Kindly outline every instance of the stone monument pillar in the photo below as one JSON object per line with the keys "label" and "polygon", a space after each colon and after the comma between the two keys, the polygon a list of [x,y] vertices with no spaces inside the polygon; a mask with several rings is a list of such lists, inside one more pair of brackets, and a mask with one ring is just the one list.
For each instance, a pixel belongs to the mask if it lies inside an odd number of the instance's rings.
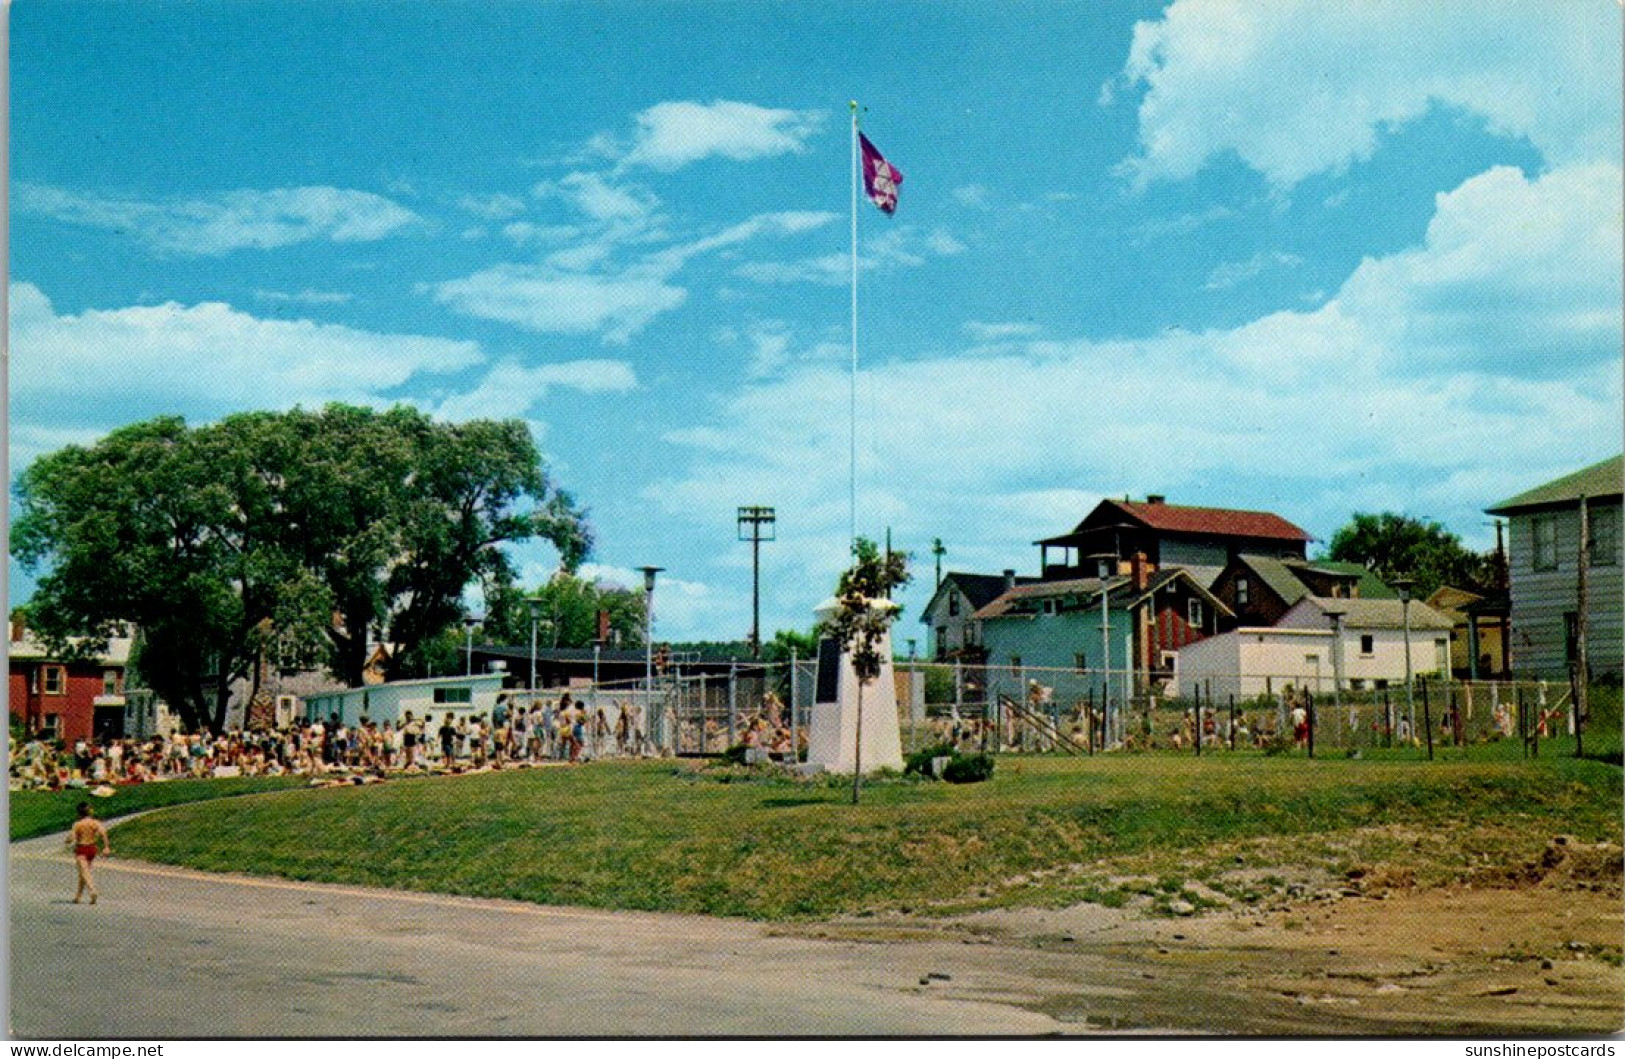
{"label": "stone monument pillar", "polygon": [[[862,687],[861,761],[857,760],[859,719],[858,682],[849,652],[835,643],[822,644],[819,654],[820,673],[809,727],[807,769],[850,774],[857,768],[866,773],[885,768],[901,770],[903,765],[890,635],[888,631],[875,646],[882,659],[879,676]],[[839,609],[840,603],[833,598],[816,609],[817,618],[824,621]],[[888,600],[873,600],[870,605],[896,611],[897,605]],[[823,671],[827,665],[835,668],[834,680]]]}

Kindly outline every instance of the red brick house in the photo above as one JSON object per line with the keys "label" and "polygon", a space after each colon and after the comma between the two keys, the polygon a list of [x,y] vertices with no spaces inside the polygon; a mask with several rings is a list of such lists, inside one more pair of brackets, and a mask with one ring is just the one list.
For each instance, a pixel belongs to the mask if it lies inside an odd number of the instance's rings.
{"label": "red brick house", "polygon": [[125,676],[132,641],[127,636],[110,639],[107,650],[91,660],[66,660],[51,656],[39,642],[30,637],[22,622],[13,620],[10,628],[8,694],[11,714],[31,732],[39,731],[71,742],[78,739],[120,737],[123,733],[125,702]]}

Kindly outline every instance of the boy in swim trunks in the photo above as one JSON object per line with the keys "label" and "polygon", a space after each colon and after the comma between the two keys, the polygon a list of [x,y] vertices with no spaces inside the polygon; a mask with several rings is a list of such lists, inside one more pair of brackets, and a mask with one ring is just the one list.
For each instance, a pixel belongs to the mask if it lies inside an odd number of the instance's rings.
{"label": "boy in swim trunks", "polygon": [[77,808],[79,818],[70,829],[66,843],[74,848],[78,882],[78,886],[72,902],[79,903],[83,894],[88,890],[91,904],[96,904],[98,894],[93,882],[91,865],[98,851],[97,842],[102,853],[110,855],[110,845],[107,831],[103,824],[94,818],[89,803],[81,802]]}

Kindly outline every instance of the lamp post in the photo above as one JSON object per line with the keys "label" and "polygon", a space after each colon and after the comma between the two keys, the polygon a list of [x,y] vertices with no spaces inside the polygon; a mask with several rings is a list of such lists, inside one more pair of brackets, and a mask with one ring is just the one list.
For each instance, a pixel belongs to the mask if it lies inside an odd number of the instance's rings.
{"label": "lamp post", "polygon": [[534,705],[537,687],[536,677],[537,665],[537,639],[538,613],[543,601],[540,597],[529,597],[525,600],[529,607],[531,623],[530,663],[528,684],[530,704]]}
{"label": "lamp post", "polygon": [[1398,577],[1390,582],[1399,594],[1402,606],[1405,665],[1405,680],[1408,730],[1413,738],[1415,729],[1414,710],[1413,669],[1411,650],[1411,635],[1409,613],[1412,587],[1415,583],[1414,579],[1407,577]]}
{"label": "lamp post", "polygon": [[652,629],[653,600],[657,574],[665,569],[657,566],[644,566],[640,568],[644,575],[645,601],[646,690],[652,694],[653,686],[653,652]]}
{"label": "lamp post", "polygon": [[[1334,715],[1341,716],[1341,695],[1343,676],[1342,621],[1347,611],[1334,606],[1324,608],[1324,612],[1331,622],[1333,631],[1332,658],[1334,685]],[[1309,714],[1309,757],[1313,757],[1315,726],[1315,713],[1312,696]],[[1351,727],[1351,746],[1352,744],[1352,725]]]}
{"label": "lamp post", "polygon": [[472,636],[474,628],[480,622],[472,616],[468,616],[463,619],[466,635],[465,662],[465,676],[472,676]]}
{"label": "lamp post", "polygon": [[753,570],[753,583],[752,606],[753,610],[751,640],[752,657],[760,658],[759,555],[761,542],[776,540],[776,513],[772,506],[740,506],[737,513],[738,540],[752,542]]}
{"label": "lamp post", "polygon": [[1108,582],[1117,560],[1116,554],[1101,552],[1090,556],[1096,563],[1100,581],[1102,661],[1102,708],[1106,721],[1105,728],[1108,742],[1114,731],[1114,717],[1110,705],[1110,634]]}
{"label": "lamp post", "polygon": [[931,551],[935,559],[935,587],[940,587],[941,579],[941,564],[942,558],[946,553],[946,549],[941,538],[934,538],[932,544]]}

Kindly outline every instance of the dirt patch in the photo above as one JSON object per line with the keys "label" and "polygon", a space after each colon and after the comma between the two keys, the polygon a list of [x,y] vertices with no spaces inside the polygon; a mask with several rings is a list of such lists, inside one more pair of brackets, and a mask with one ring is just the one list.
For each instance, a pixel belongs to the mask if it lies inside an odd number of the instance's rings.
{"label": "dirt patch", "polygon": [[[932,937],[958,947],[955,980],[922,986],[948,992],[969,981],[996,981],[1001,999],[1050,1015],[1081,1032],[1193,1032],[1252,1035],[1592,1034],[1625,1029],[1625,972],[1621,969],[1625,919],[1621,898],[1625,853],[1615,843],[1584,843],[1564,835],[1523,841],[1525,854],[1502,865],[1486,864],[1483,849],[1456,847],[1442,868],[1432,835],[1385,832],[1345,836],[1285,868],[1269,844],[1251,843],[1178,864],[1098,864],[1074,870],[1069,882],[1087,879],[1094,892],[1131,894],[1118,908],[1092,901],[1055,907],[997,907],[949,916],[893,911],[818,925],[819,935],[834,940],[874,942]],[[1251,892],[1269,895],[1251,903],[1236,896]]]}

